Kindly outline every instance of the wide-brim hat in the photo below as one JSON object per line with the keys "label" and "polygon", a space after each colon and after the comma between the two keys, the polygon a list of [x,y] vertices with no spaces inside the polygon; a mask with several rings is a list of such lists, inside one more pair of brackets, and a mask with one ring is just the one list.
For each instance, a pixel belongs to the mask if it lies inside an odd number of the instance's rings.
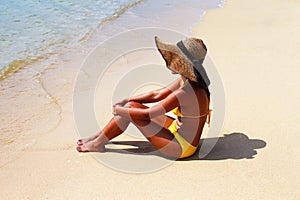
{"label": "wide-brim hat", "polygon": [[197,82],[201,86],[205,88],[209,87],[210,81],[202,64],[207,53],[207,49],[204,43],[201,39],[192,37],[184,39],[185,40],[180,41],[176,44],[171,44],[163,42],[157,37],[155,37],[155,41],[157,48],[165,61],[168,68],[173,71],[183,76],[192,81]]}

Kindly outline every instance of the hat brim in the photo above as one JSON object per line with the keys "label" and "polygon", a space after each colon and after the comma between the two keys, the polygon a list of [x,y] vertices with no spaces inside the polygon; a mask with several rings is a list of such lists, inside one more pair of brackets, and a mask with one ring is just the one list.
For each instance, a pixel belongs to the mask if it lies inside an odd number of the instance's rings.
{"label": "hat brim", "polygon": [[161,41],[156,35],[155,37],[155,43],[158,50],[162,56],[166,63],[168,68],[175,72],[184,76],[190,80],[196,82],[196,77],[193,71],[193,64],[183,53],[178,47],[177,45],[171,44],[166,43]]}

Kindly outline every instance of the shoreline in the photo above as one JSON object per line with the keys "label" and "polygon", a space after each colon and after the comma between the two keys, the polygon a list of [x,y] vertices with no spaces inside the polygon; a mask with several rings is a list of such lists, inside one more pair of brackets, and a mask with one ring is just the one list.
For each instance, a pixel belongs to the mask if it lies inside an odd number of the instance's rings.
{"label": "shoreline", "polygon": [[[178,21],[168,27],[177,30],[181,27],[189,27],[190,24],[184,23],[179,17],[175,18],[164,13],[164,9],[169,9],[170,14],[181,9],[176,5],[168,4],[176,1],[169,0],[166,2],[144,0],[136,6],[133,6],[116,18],[105,24],[91,35],[88,40],[73,49],[67,49],[59,54],[53,55],[47,59],[31,64],[0,81],[0,110],[2,111],[3,121],[0,127],[0,131],[4,132],[0,138],[1,146],[0,166],[2,166],[6,159],[11,160],[10,156],[6,156],[7,151],[12,152],[18,148],[19,154],[37,143],[38,138],[43,137],[59,127],[62,121],[65,112],[72,113],[72,93],[77,74],[87,55],[100,43],[108,39],[111,35],[115,35],[133,28],[142,28],[146,22],[150,26],[155,24],[158,27],[166,27],[171,19]],[[193,7],[193,12],[189,12],[194,20],[191,24],[200,20],[197,18],[202,16],[203,10],[196,12]],[[208,9],[213,9],[218,3],[213,4],[203,5]],[[158,8],[157,16],[152,19],[152,12]],[[185,9],[189,9],[198,1],[191,1],[191,5]],[[184,28],[187,34],[190,28]],[[58,148],[64,148],[62,143]],[[70,116],[69,123],[73,123]],[[177,5],[181,2],[177,0]]]}
{"label": "shoreline", "polygon": [[[50,65],[44,74],[39,74],[36,78],[36,71],[31,70],[29,77],[21,73],[16,73],[14,78],[9,78],[0,84],[0,96],[5,94],[4,84],[9,83],[11,88],[18,93],[13,93],[0,100],[6,110],[6,123],[19,128],[22,133],[31,134],[28,140],[19,136],[15,139],[25,139],[24,143],[30,144],[18,152],[13,151],[17,146],[2,150],[1,156],[5,153],[14,158],[0,167],[0,184],[3,189],[0,199],[112,199],[129,199],[136,198],[155,199],[166,198],[183,199],[187,197],[194,199],[200,198],[207,199],[296,199],[300,192],[294,190],[300,182],[296,179],[299,165],[298,157],[299,153],[297,140],[289,137],[296,138],[299,127],[295,127],[300,116],[291,112],[299,107],[295,102],[299,95],[296,89],[300,82],[297,78],[299,62],[291,51],[297,52],[297,47],[293,42],[296,38],[296,10],[292,6],[277,1],[271,5],[265,2],[239,2],[235,0],[229,0],[224,3],[223,8],[207,12],[202,20],[194,30],[195,34],[204,38],[211,58],[215,61],[224,83],[227,101],[227,113],[223,130],[223,134],[242,133],[252,139],[260,139],[266,141],[267,146],[251,153],[256,153],[254,159],[240,159],[230,158],[210,160],[188,160],[176,162],[162,170],[151,173],[138,175],[118,172],[98,162],[90,154],[78,154],[75,149],[77,136],[73,117],[72,100],[73,86],[79,65],[89,50],[89,43],[72,57],[69,53],[53,59],[64,61],[64,67],[59,69],[58,64]],[[289,53],[283,53],[277,60],[277,64],[272,57],[278,54],[271,42],[279,36],[273,32],[283,25],[283,21],[278,19],[284,14],[291,19],[288,23],[294,23],[295,37],[289,37],[289,32],[282,29],[280,33],[287,38],[288,43],[279,42],[287,48],[291,48]],[[40,113],[42,118],[35,118],[25,128],[13,120],[22,116],[23,106],[30,112]],[[271,89],[274,85],[284,91],[285,95],[291,97],[291,103],[285,108],[280,107],[286,99]],[[278,18],[262,12],[265,7],[276,13],[281,6],[285,6],[285,10]],[[268,23],[272,19],[278,20],[278,24],[270,23],[264,35],[255,29],[265,27],[259,20]],[[279,107],[278,113],[285,113],[286,118],[282,120],[281,116],[273,115],[273,106]],[[291,73],[287,74],[281,67],[289,59],[289,69]],[[240,34],[246,34],[246,38],[253,38],[244,41]],[[257,48],[263,48],[263,58]],[[259,93],[260,99],[251,98]],[[232,19],[240,19],[229,25]],[[257,84],[249,84],[253,78]],[[219,35],[229,38],[224,41]],[[38,91],[33,96],[31,90]],[[282,141],[289,145],[282,146]],[[268,33],[275,38],[267,37]],[[60,108],[56,107],[55,102],[59,104]],[[243,30],[251,24],[251,28]],[[285,24],[287,30],[290,24]],[[13,98],[19,98],[14,103]],[[259,17],[253,18],[254,13]],[[241,44],[237,48],[235,43]],[[169,194],[165,191],[174,191]],[[261,9],[250,10],[257,7]],[[32,110],[31,105],[36,105]],[[284,136],[286,132],[290,133]]]}

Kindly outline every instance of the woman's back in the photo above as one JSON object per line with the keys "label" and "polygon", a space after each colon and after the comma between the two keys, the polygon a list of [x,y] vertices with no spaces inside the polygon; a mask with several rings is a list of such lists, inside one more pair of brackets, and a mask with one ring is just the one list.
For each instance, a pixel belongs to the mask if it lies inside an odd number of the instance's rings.
{"label": "woman's back", "polygon": [[178,107],[179,114],[178,118],[177,123],[180,127],[178,131],[182,137],[183,137],[194,146],[197,146],[199,142],[203,128],[205,124],[207,118],[210,113],[209,106],[210,101],[206,91],[203,89],[197,86],[197,84],[193,82],[188,82],[180,89],[183,90],[183,94],[179,100],[180,104],[180,107]]}

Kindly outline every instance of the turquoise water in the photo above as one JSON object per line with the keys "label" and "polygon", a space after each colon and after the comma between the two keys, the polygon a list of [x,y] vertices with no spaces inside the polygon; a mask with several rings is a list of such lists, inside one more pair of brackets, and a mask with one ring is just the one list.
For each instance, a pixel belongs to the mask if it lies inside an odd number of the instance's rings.
{"label": "turquoise water", "polygon": [[[63,48],[68,48],[69,45],[79,43],[86,38],[105,21],[115,16],[120,12],[138,2],[139,0],[51,0],[0,0],[0,70],[2,67],[2,73],[5,73],[3,67],[7,71],[21,67],[33,61],[45,58],[52,54],[57,54]],[[0,80],[1,78],[1,70],[0,72]]]}
{"label": "turquoise water", "polygon": [[[48,58],[53,58],[53,55],[59,55],[63,52],[76,49],[80,51],[79,47],[93,35],[97,35],[97,39],[92,41],[92,46],[96,43],[104,40],[111,36],[133,28],[154,27],[166,28],[181,32],[191,36],[191,28],[198,23],[207,10],[214,9],[222,5],[223,0],[87,0],[83,1],[79,0],[0,0],[0,80],[4,78],[9,74],[23,67]],[[121,19],[115,20],[111,20],[122,14]],[[127,9],[139,3],[139,6]],[[104,26],[104,22],[110,22],[105,24],[108,26]]]}

